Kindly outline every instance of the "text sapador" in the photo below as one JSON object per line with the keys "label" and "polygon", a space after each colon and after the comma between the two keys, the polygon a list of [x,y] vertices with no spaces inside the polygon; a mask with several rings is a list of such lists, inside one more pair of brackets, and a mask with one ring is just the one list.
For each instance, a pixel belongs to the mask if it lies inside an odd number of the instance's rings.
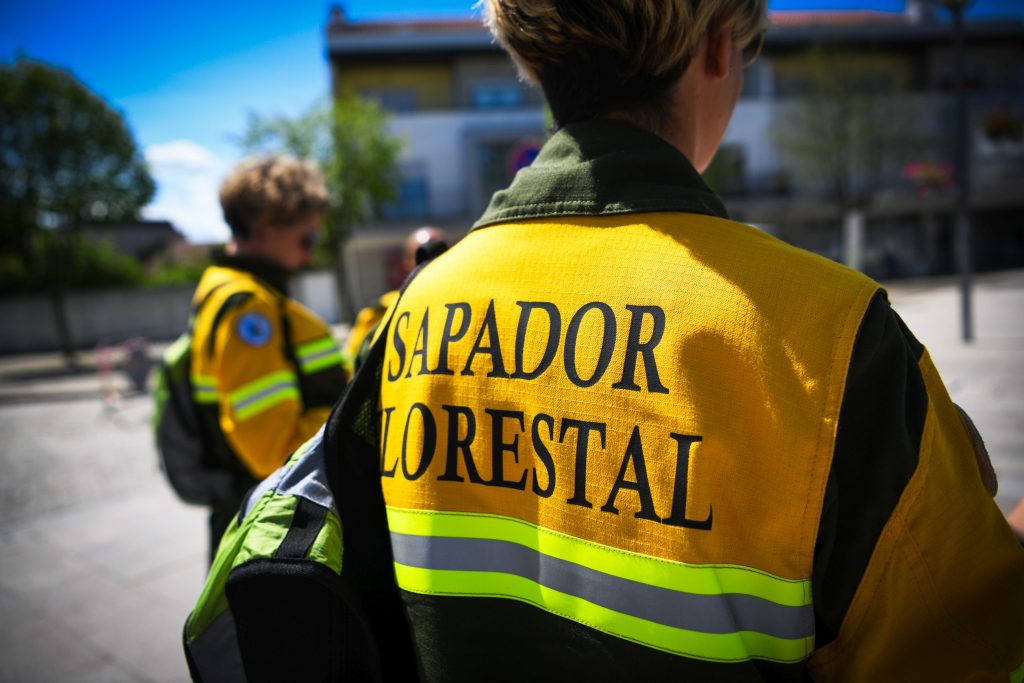
{"label": "text sapador", "polygon": [[[603,379],[617,351],[621,355],[622,372],[612,379],[612,389],[669,394],[669,389],[660,379],[655,351],[665,332],[665,313],[659,306],[627,305],[618,314],[605,302],[588,302],[572,312],[563,328],[564,314],[554,303],[539,301],[518,301],[514,325],[516,331],[513,339],[504,341],[499,331],[513,329],[513,320],[499,320],[492,299],[482,316],[466,302],[447,303],[444,321],[430,319],[430,309],[424,309],[416,322],[409,311],[399,313],[392,326],[390,346],[395,355],[388,360],[385,376],[388,382],[421,375],[450,375],[473,376],[486,370],[486,377],[519,380],[534,380],[559,365],[572,385],[583,388],[594,386]],[[580,367],[577,358],[581,344],[596,348],[600,347],[594,369]],[[617,348],[619,316],[630,319],[625,344]],[[581,334],[581,327],[588,318],[600,327],[599,339]],[[538,348],[542,345],[544,349],[539,359],[531,359],[531,368],[524,356],[526,347]],[[440,331],[440,339],[434,351],[429,340]],[[562,364],[553,362],[561,348]],[[639,382],[637,376],[638,365],[642,365],[643,373]],[[453,365],[453,357],[466,360]]]}

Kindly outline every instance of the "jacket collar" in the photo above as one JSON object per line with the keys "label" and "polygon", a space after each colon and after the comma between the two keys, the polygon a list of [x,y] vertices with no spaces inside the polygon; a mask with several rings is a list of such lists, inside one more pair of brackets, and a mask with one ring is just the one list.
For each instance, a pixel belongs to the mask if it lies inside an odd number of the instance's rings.
{"label": "jacket collar", "polygon": [[287,296],[290,273],[285,269],[278,265],[266,260],[247,256],[229,255],[222,250],[217,250],[213,255],[212,259],[215,265],[247,273],[256,277],[270,286],[283,296]]}
{"label": "jacket collar", "polygon": [[495,194],[483,216],[475,223],[474,228],[510,221],[572,215],[591,216],[666,211],[688,212],[728,218],[725,206],[704,182],[687,158],[673,146],[658,136],[623,122],[599,119],[567,125],[550,138],[532,165],[519,171],[510,187]]}

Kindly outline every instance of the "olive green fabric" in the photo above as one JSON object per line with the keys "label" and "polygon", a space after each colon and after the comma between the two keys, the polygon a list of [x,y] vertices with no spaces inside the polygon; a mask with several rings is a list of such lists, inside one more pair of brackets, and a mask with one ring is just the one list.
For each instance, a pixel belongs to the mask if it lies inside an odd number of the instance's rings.
{"label": "olive green fabric", "polygon": [[510,188],[495,193],[484,215],[475,223],[474,228],[517,220],[579,215],[588,216],[669,211],[701,214],[723,218],[729,218],[724,204],[706,185],[698,172],[678,150],[657,136],[627,124],[605,120],[595,120],[568,125],[559,131],[548,141],[532,164],[519,172]]}

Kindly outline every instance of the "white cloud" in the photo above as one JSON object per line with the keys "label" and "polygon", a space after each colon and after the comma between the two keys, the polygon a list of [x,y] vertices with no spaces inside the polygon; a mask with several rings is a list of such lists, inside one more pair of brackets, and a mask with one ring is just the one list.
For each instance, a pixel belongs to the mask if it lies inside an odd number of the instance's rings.
{"label": "white cloud", "polygon": [[171,166],[185,170],[202,171],[217,166],[219,162],[212,152],[197,143],[190,140],[181,139],[161,144],[150,145],[146,150],[146,158],[151,164],[158,165]]}
{"label": "white cloud", "polygon": [[223,221],[217,194],[220,184],[230,165],[197,142],[181,139],[146,147],[145,155],[157,185],[157,193],[153,202],[143,209],[143,216],[149,219],[169,220],[193,242],[207,242],[226,241],[231,234]]}

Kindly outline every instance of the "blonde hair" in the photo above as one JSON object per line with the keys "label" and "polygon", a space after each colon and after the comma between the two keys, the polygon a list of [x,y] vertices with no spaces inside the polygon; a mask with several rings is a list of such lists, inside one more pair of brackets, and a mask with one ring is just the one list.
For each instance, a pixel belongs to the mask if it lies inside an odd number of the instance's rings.
{"label": "blonde hair", "polygon": [[734,43],[742,49],[758,37],[765,23],[766,0],[480,0],[486,25],[517,64],[523,77],[542,87],[559,125],[596,116],[616,108],[631,109],[662,106],[669,90],[682,75],[707,33],[720,27],[730,25]]}
{"label": "blonde hair", "polygon": [[303,219],[311,214],[323,214],[329,205],[329,195],[323,175],[314,164],[284,154],[249,157],[239,163],[222,183],[219,195],[225,221],[235,236],[243,238],[251,236],[253,227],[258,224],[287,225]]}

